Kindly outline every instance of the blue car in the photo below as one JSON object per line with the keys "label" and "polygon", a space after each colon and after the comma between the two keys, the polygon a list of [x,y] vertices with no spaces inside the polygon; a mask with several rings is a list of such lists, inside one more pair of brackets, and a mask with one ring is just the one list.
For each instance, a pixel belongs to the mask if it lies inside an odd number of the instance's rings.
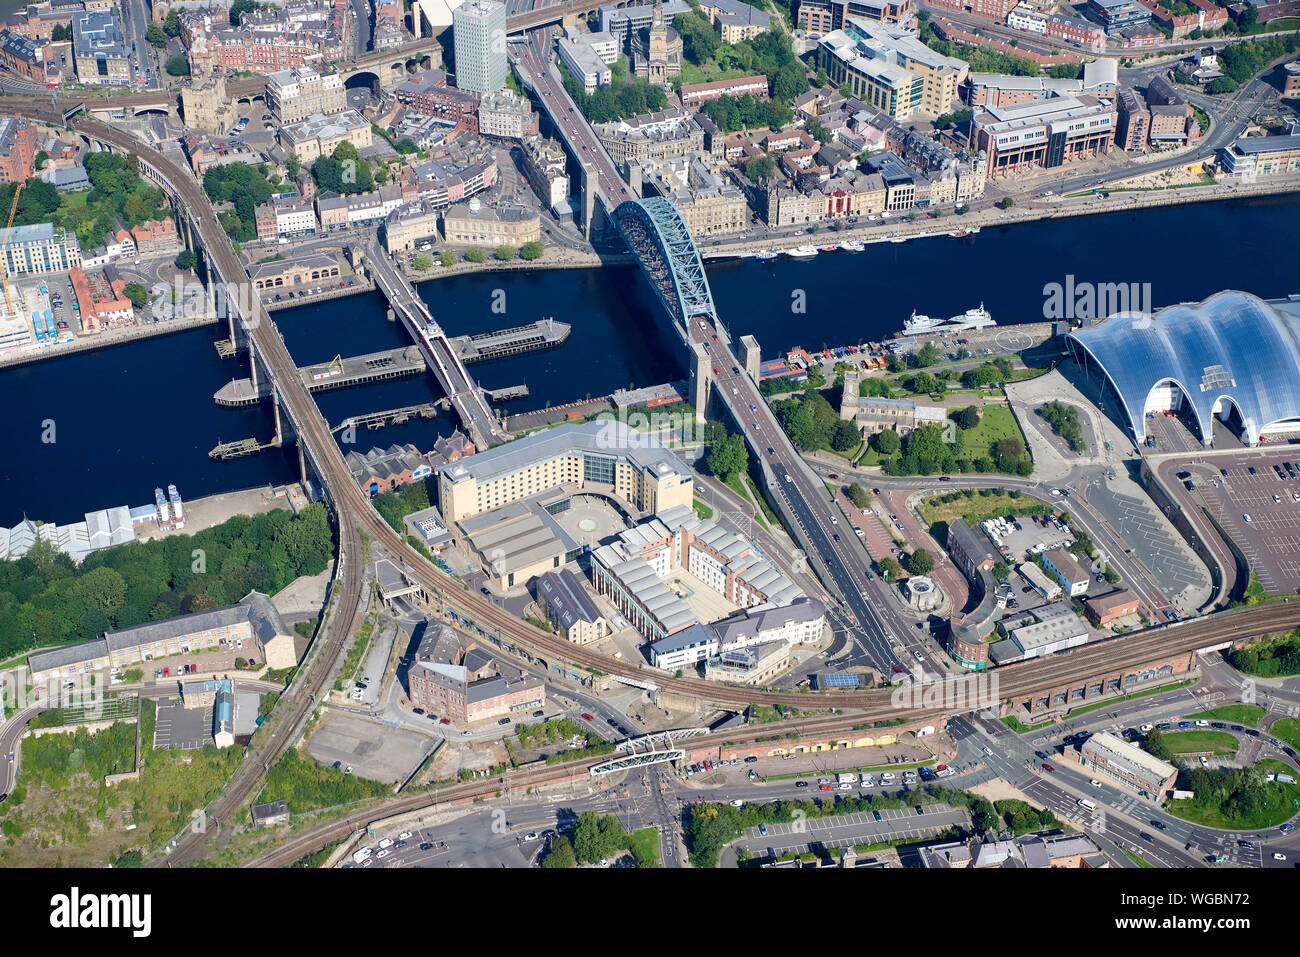
{"label": "blue car", "polygon": [[760,824],[759,829],[760,835],[765,836],[767,835],[767,830],[765,824]]}
{"label": "blue car", "polygon": [[1178,723],[1178,728],[1186,728],[1191,726],[1191,722],[1187,721],[1182,721]]}

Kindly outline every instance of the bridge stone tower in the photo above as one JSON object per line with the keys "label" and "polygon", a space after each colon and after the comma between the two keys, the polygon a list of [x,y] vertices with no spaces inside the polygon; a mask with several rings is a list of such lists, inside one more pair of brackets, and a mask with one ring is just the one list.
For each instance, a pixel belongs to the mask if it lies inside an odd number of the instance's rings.
{"label": "bridge stone tower", "polygon": [[712,393],[711,387],[713,380],[711,361],[705,350],[703,343],[692,341],[691,344],[689,391],[691,402],[695,410],[697,423],[702,424],[706,421],[706,409]]}
{"label": "bridge stone tower", "polygon": [[597,172],[594,164],[585,161],[582,165],[582,222],[584,239],[590,241],[596,206],[596,191],[598,180]]}
{"label": "bridge stone tower", "polygon": [[761,362],[760,347],[753,335],[745,335],[740,338],[740,342],[743,364],[746,374],[757,384],[759,383]]}

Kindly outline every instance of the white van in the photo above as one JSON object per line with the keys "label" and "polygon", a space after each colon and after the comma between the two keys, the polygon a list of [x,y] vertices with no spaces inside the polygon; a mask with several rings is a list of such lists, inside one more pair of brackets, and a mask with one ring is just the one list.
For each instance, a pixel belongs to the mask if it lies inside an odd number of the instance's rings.
{"label": "white van", "polygon": [[392,846],[395,842],[390,838],[385,838],[380,841],[378,846],[382,849],[386,849]]}
{"label": "white van", "polygon": [[371,847],[365,846],[353,853],[352,856],[354,863],[358,864],[372,856],[373,851]]}
{"label": "white van", "polygon": [[857,783],[857,775],[853,773],[844,773],[837,775],[837,783],[842,784],[848,784]]}
{"label": "white van", "polygon": [[1095,811],[1097,807],[1096,803],[1089,799],[1085,798],[1081,798],[1077,801],[1077,805],[1082,808],[1089,811]]}

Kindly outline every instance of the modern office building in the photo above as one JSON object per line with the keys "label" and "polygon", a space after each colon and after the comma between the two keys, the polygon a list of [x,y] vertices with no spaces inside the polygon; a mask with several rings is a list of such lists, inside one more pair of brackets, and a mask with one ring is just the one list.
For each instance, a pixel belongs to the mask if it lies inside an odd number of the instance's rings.
{"label": "modern office building", "polygon": [[300,122],[314,115],[329,115],[347,110],[346,93],[342,79],[338,74],[322,75],[309,66],[272,73],[266,81],[266,104],[278,124],[286,125]]}
{"label": "modern office building", "polygon": [[601,86],[608,85],[611,81],[611,71],[609,65],[592,46],[585,42],[584,36],[580,34],[574,37],[564,36],[557,38],[557,50],[560,60],[572,76],[581,82],[585,93],[591,95]]}
{"label": "modern office building", "polygon": [[1218,156],[1219,163],[1224,172],[1238,178],[1249,179],[1262,175],[1275,175],[1300,171],[1300,134],[1241,137],[1231,145],[1220,149]]}
{"label": "modern office building", "polygon": [[841,30],[848,19],[855,18],[888,24],[907,23],[915,14],[915,5],[912,0],[799,0],[795,12],[796,28],[803,31],[810,39],[817,39],[836,30]]}
{"label": "modern office building", "polygon": [[1116,120],[1115,106],[1090,95],[1055,95],[1046,99],[1002,107],[988,107],[972,120],[971,145],[987,154],[989,176],[1004,175],[1032,167],[1046,169],[1055,168],[1074,160],[1109,153],[1114,143]]}
{"label": "modern office building", "polygon": [[506,41],[506,6],[493,0],[467,0],[453,10],[453,32],[457,88],[477,95],[496,92],[506,87],[508,68]]}
{"label": "modern office building", "polygon": [[[651,642],[651,664],[669,670],[702,661],[724,651],[773,640],[795,644],[818,640],[824,624],[824,606],[809,598],[745,540],[708,520],[700,519],[689,505],[679,505],[663,511],[592,552],[592,573],[597,592],[609,599],[636,629]],[[738,610],[706,626],[684,597],[698,581]],[[693,578],[690,586],[669,586],[669,582],[683,570]]]}
{"label": "modern office building", "polygon": [[969,65],[960,59],[939,54],[906,30],[851,17],[842,28],[823,37],[818,46],[818,63],[836,86],[848,85],[853,95],[901,122],[917,116],[935,117],[946,111],[957,98],[960,84],[966,80]]}

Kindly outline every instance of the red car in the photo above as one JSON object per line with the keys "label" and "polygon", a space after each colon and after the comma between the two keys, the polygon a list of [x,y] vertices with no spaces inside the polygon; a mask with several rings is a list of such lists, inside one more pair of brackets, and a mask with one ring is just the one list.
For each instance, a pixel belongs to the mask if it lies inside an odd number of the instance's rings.
{"label": "red car", "polygon": [[820,784],[819,787],[819,791],[831,791],[833,787],[829,784]]}
{"label": "red car", "polygon": [[1053,766],[1045,762],[1042,766],[1044,770],[1050,772],[1054,772],[1055,770]]}
{"label": "red car", "polygon": [[450,719],[446,717],[440,718],[440,724],[449,725],[450,723]]}
{"label": "red car", "polygon": [[594,721],[594,718],[592,714],[583,712],[580,716],[585,720],[590,721]]}
{"label": "red car", "polygon": [[715,375],[721,375],[721,371],[720,368],[715,367],[713,371]]}
{"label": "red car", "polygon": [[169,667],[165,667],[163,670],[163,676],[168,678],[169,674]]}

